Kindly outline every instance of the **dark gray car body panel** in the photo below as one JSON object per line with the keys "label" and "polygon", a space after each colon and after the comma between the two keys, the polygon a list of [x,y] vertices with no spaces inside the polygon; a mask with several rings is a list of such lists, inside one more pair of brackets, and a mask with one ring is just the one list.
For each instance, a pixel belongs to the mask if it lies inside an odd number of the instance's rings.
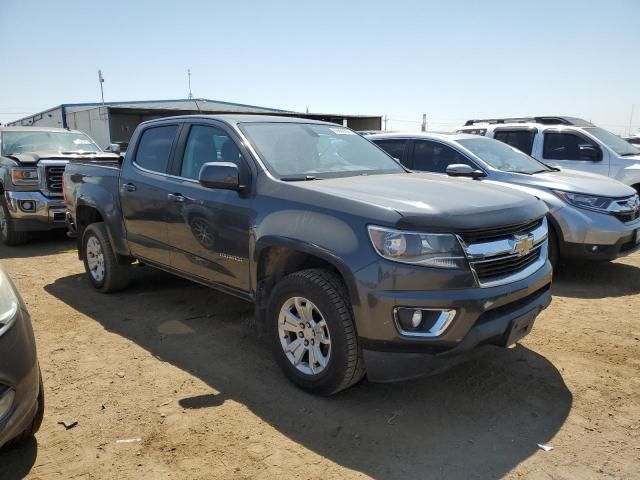
{"label": "dark gray car body panel", "polygon": [[[548,263],[536,273],[536,278],[494,288],[480,289],[469,269],[451,270],[408,265],[383,260],[373,249],[366,228],[372,224],[394,228],[455,233],[527,222],[545,215],[547,207],[534,197],[497,186],[485,187],[459,179],[450,179],[428,174],[385,174],[309,181],[287,182],[275,178],[269,173],[243,136],[237,123],[259,121],[292,122],[288,117],[220,116],[177,117],[143,123],[134,135],[121,169],[117,165],[81,162],[70,164],[65,174],[68,206],[72,222],[83,207],[97,208],[106,223],[112,244],[119,255],[135,257],[169,271],[259,303],[259,267],[263,252],[269,247],[282,247],[316,256],[334,266],[344,279],[348,288],[358,334],[363,343],[374,349],[387,346],[384,342],[400,346],[416,346],[416,342],[399,336],[392,325],[391,299],[405,298],[423,305],[435,299],[442,305],[460,304],[467,311],[477,313],[487,302],[516,301],[549,284],[551,273]],[[172,122],[211,124],[225,129],[237,141],[242,154],[250,162],[251,180],[244,192],[205,189],[197,183],[180,178],[172,173],[150,175],[135,166],[135,147],[143,129]],[[208,251],[187,238],[185,226],[194,215],[211,224],[226,227],[216,251]],[[154,204],[156,197],[151,199],[126,191],[126,183],[137,182],[147,174],[146,180],[164,193],[180,193],[190,198],[177,212],[175,205]],[[154,222],[154,227],[168,225],[168,232],[130,232],[122,212]],[[548,291],[543,299],[531,304],[531,309],[538,311],[550,302]],[[172,245],[163,242],[172,232],[181,243]],[[446,339],[440,345],[448,348],[459,341]],[[426,353],[435,341],[419,343]],[[134,201],[139,204],[139,211],[122,204]],[[471,314],[466,327],[472,328]]]}
{"label": "dark gray car body panel", "polygon": [[[8,416],[0,420],[0,448],[6,443],[24,431],[32,422],[37,410],[37,400],[40,386],[39,379],[39,369],[37,357],[35,340],[30,318],[24,302],[20,298],[20,307],[17,312],[15,322],[0,338],[0,384],[8,385],[15,390],[14,406]],[[15,294],[20,297],[14,286]]]}

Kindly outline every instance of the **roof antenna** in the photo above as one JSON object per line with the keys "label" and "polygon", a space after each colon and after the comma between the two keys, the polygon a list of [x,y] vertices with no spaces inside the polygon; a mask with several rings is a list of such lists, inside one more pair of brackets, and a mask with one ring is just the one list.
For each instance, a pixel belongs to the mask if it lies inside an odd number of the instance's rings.
{"label": "roof antenna", "polygon": [[202,113],[198,104],[197,99],[194,98],[192,93],[191,86],[191,70],[189,69],[187,70],[188,78],[188,86],[189,90],[188,95],[188,99],[193,99],[193,100],[198,111],[198,113]]}

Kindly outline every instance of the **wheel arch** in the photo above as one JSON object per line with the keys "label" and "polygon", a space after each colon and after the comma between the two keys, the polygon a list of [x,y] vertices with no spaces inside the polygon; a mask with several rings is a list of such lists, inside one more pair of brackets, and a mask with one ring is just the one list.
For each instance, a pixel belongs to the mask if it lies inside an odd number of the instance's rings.
{"label": "wheel arch", "polygon": [[261,238],[256,244],[254,255],[254,265],[252,282],[256,292],[256,308],[264,308],[268,299],[270,292],[278,281],[285,276],[291,273],[309,268],[326,268],[335,272],[344,281],[349,297],[349,301],[353,307],[359,305],[359,299],[355,280],[351,271],[344,261],[331,252],[316,245],[291,239],[274,236]]}

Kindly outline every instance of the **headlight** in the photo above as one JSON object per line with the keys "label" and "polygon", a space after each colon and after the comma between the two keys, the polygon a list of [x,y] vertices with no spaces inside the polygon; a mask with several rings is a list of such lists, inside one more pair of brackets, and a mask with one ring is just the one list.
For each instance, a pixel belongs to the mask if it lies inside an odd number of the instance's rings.
{"label": "headlight", "polygon": [[22,167],[15,167],[11,169],[11,173],[12,183],[15,185],[37,185],[40,181],[40,177],[39,172],[37,168],[30,167],[26,168]]}
{"label": "headlight", "polygon": [[17,312],[19,307],[19,301],[15,293],[14,288],[10,281],[4,272],[0,268],[0,336],[8,330],[14,322],[17,316]]}
{"label": "headlight", "polygon": [[614,199],[607,197],[603,197],[594,195],[582,194],[561,191],[559,190],[553,190],[553,193],[566,202],[577,207],[602,212],[606,212],[609,207],[614,200]]}
{"label": "headlight", "polygon": [[453,234],[436,234],[402,231],[375,226],[368,226],[368,232],[374,248],[379,255],[386,259],[402,263],[421,265],[440,268],[466,268],[466,259],[460,243]]}

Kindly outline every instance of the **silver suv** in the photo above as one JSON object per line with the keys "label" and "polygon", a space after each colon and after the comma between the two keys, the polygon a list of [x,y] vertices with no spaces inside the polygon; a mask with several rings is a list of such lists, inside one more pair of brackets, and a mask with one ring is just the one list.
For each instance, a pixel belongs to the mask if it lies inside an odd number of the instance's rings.
{"label": "silver suv", "polygon": [[506,184],[542,199],[549,207],[550,233],[550,260],[556,264],[560,256],[596,260],[610,260],[640,250],[640,201],[633,189],[615,180],[599,175],[551,167],[502,142],[476,135],[466,134],[387,133],[366,136],[372,141],[413,170],[430,172],[453,176],[467,176],[486,183]]}

